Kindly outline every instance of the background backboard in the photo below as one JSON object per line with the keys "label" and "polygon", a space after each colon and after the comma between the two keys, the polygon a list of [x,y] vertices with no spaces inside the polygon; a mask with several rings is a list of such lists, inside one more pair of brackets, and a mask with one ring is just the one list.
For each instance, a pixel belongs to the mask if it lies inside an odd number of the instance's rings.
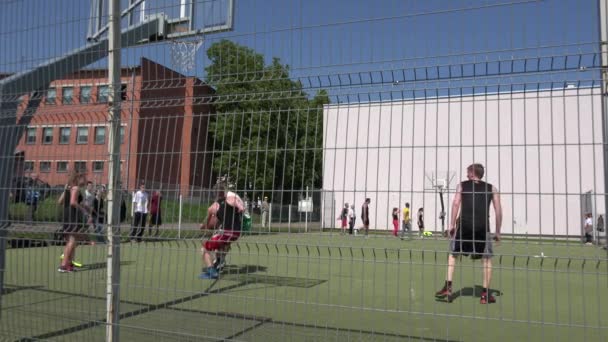
{"label": "background backboard", "polygon": [[[121,27],[123,31],[136,25],[143,23],[152,18],[160,16],[164,18],[164,26],[158,35],[157,39],[165,39],[194,36],[209,33],[231,30],[233,25],[234,0],[121,0]],[[103,38],[107,35],[108,13],[109,0],[90,0],[90,14],[87,40],[96,41]]]}
{"label": "background backboard", "polygon": [[446,171],[426,170],[425,173],[424,189],[428,191],[437,191],[442,190],[444,191],[451,190],[456,182],[456,171]]}

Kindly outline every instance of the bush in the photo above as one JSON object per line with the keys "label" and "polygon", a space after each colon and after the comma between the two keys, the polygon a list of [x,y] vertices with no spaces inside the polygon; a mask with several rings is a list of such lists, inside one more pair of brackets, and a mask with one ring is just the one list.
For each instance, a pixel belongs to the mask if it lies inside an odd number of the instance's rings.
{"label": "bush", "polygon": [[[34,216],[34,221],[45,222],[61,222],[61,216],[60,214],[61,206],[57,204],[58,196],[52,196],[45,199],[39,203],[37,210]],[[28,207],[25,203],[19,202],[21,203],[11,203],[9,206],[9,220],[16,222],[26,222]]]}

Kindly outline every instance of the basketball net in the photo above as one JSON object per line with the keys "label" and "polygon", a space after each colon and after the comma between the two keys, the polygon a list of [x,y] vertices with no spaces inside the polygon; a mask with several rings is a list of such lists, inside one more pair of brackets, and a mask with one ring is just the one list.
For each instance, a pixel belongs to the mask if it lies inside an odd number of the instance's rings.
{"label": "basketball net", "polygon": [[187,41],[179,40],[171,40],[171,60],[173,66],[180,69],[185,72],[189,72],[195,68],[195,61],[196,53],[203,43],[205,39],[200,39],[196,40],[191,40]]}

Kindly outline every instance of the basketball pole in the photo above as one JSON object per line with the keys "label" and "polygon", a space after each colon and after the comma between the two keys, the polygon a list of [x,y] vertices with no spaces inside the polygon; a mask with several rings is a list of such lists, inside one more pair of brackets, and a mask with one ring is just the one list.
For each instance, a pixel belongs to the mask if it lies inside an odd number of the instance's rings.
{"label": "basketball pole", "polygon": [[107,201],[109,210],[107,218],[107,275],[106,316],[106,341],[113,342],[119,341],[120,269],[120,222],[119,218],[121,198],[118,186],[120,178],[120,135],[121,113],[121,99],[120,95],[121,87],[121,30],[120,26],[121,17],[120,0],[109,0],[108,61],[108,82],[111,88],[108,106],[108,120],[110,125],[109,140],[109,151],[108,196]]}
{"label": "basketball pole", "polygon": [[442,228],[442,234],[444,234],[445,230],[445,218],[446,214],[445,211],[445,207],[443,193],[443,187],[439,187],[439,192],[441,208],[440,216]]}

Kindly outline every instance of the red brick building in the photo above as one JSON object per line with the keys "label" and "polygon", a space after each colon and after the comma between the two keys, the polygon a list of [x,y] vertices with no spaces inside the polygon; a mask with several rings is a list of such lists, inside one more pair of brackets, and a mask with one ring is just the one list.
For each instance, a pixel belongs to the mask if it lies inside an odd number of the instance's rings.
{"label": "red brick building", "polygon": [[[213,93],[213,89],[196,77],[187,77],[143,57],[140,66],[122,69],[121,82],[121,175],[123,186],[132,189],[141,181],[145,181],[149,188],[162,188],[168,190],[178,190],[186,196],[192,189],[208,187],[211,180],[210,157],[205,153],[208,139],[207,129],[209,115],[212,109],[208,102],[203,100]],[[36,173],[40,179],[52,185],[64,184],[71,168],[86,170],[88,179],[101,184],[107,183],[108,167],[108,98],[107,70],[82,70],[75,74],[52,82],[40,101],[32,101],[27,94],[20,98],[18,110],[18,120],[26,113],[34,113],[15,152],[19,159],[17,171],[25,175]]]}

